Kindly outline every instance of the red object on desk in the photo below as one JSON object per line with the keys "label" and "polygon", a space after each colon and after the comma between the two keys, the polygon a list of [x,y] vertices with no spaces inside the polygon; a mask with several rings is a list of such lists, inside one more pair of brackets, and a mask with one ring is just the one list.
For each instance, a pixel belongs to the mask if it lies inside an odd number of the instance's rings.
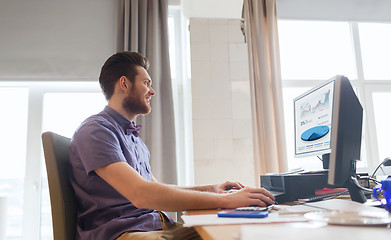
{"label": "red object on desk", "polygon": [[324,195],[334,193],[344,192],[348,190],[347,188],[322,188],[324,189],[317,190],[315,191],[315,195]]}

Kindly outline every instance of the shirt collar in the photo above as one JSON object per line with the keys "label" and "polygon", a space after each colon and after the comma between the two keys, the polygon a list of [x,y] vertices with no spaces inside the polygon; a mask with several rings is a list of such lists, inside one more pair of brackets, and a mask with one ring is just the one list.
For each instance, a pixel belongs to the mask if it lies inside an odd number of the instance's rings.
{"label": "shirt collar", "polygon": [[119,123],[120,127],[123,129],[125,134],[126,134],[126,130],[130,124],[131,121],[130,121],[122,115],[112,108],[108,106],[106,106],[103,111],[110,115],[115,121]]}

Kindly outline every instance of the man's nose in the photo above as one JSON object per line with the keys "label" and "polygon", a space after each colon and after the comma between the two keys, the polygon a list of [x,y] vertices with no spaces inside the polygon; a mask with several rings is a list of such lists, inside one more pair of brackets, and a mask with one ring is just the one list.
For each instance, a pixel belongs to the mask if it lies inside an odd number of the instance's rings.
{"label": "man's nose", "polygon": [[149,92],[150,92],[151,95],[155,95],[156,94],[155,90],[151,87]]}

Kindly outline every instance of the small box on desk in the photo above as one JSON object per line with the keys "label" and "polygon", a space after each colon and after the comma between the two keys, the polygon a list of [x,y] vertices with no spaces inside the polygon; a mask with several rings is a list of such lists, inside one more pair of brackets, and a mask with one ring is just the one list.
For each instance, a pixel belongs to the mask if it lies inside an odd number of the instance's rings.
{"label": "small box on desk", "polygon": [[278,203],[289,202],[295,201],[301,198],[315,195],[315,190],[322,189],[330,186],[328,184],[328,174],[321,172],[319,173],[313,173],[291,174],[280,174],[262,175],[260,176],[261,186],[274,194]]}

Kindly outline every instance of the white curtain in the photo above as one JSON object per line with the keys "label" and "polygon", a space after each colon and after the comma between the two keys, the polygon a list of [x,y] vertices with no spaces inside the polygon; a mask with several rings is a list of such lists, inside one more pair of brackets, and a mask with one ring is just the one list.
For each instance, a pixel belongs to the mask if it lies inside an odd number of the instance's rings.
{"label": "white curtain", "polygon": [[276,173],[287,171],[286,148],[283,106],[282,86],[280,66],[278,38],[276,4],[276,0],[244,0],[243,7],[243,15],[245,22],[245,31],[248,48],[251,93],[254,145],[255,169],[256,176],[258,180],[260,174],[272,172]]}
{"label": "white curtain", "polygon": [[116,48],[117,52],[126,50],[139,52],[148,58],[150,62],[150,67],[148,71],[151,77],[156,94],[151,100],[152,112],[149,114],[138,118],[137,123],[143,126],[140,133],[141,137],[148,147],[151,154],[151,165],[154,176],[160,181],[166,183],[177,184],[176,159],[176,148],[175,135],[174,114],[172,90],[169,56],[168,29],[167,19],[168,5],[168,0],[118,0],[117,13],[117,39]]}

